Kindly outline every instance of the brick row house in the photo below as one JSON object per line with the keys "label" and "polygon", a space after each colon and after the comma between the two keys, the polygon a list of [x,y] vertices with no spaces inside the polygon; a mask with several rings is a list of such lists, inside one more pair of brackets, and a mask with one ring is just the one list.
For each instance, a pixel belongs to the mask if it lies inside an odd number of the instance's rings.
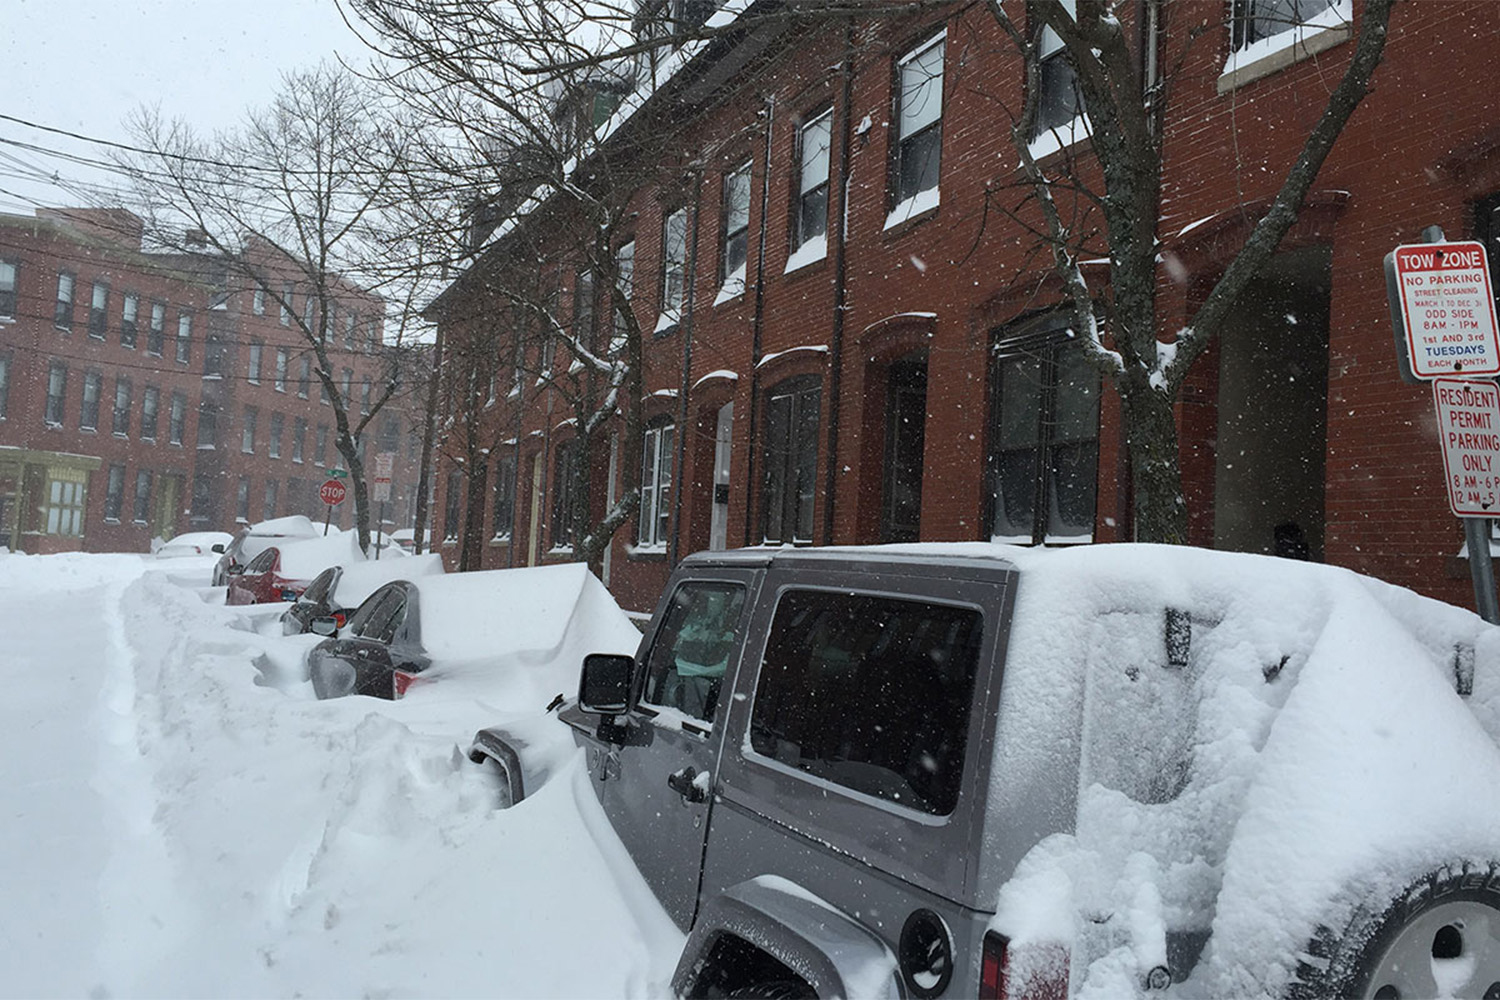
{"label": "brick row house", "polygon": [[[305,342],[293,332],[287,307],[311,311],[318,303],[297,283],[276,284],[281,295],[247,287],[209,254],[174,254],[143,251],[141,220],[122,209],[43,209],[31,217],[0,214],[0,545],[21,551],[147,551],[152,540],[191,530],[234,530],[236,525],[287,514],[325,515],[316,493],[327,469],[343,465],[330,441],[331,408],[320,395]],[[353,399],[364,401],[385,376],[381,299],[350,286],[341,289],[330,320],[340,342],[330,352]],[[405,458],[415,426],[405,404],[383,411],[365,438]],[[398,462],[390,522],[409,525],[416,477],[415,461]],[[352,503],[345,502],[333,519],[348,527]]]}
{"label": "brick row house", "polygon": [[[1080,356],[1039,241],[999,205],[1021,200],[1009,111],[1021,107],[1026,74],[1015,48],[984,4],[953,4],[890,17],[754,30],[683,51],[672,79],[620,115],[599,156],[650,161],[610,239],[624,280],[613,290],[596,281],[548,214],[567,211],[556,194],[503,223],[430,310],[468,375],[449,373],[449,395],[487,357],[491,387],[469,421],[493,425],[482,459],[462,451],[450,422],[439,469],[435,525],[455,565],[499,567],[571,558],[576,424],[557,384],[528,373],[577,368],[495,289],[500,272],[528,265],[572,328],[611,328],[616,296],[626,296],[643,333],[644,424],[635,453],[625,453],[621,428],[587,459],[588,505],[596,516],[638,475],[642,510],[616,534],[601,568],[625,607],[650,609],[674,560],[700,548],[986,539],[1044,546],[1133,538],[1130,479],[1117,395]],[[1372,89],[1332,151],[1290,235],[1239,303],[1216,346],[1198,361],[1176,409],[1193,544],[1308,557],[1343,565],[1462,604],[1471,601],[1460,526],[1448,511],[1430,392],[1398,379],[1381,258],[1431,225],[1496,248],[1500,182],[1500,102],[1481,81],[1500,26],[1487,2],[1398,5]],[[1189,0],[1126,6],[1153,16],[1134,29],[1171,79],[1159,110],[1163,157],[1159,328],[1167,341],[1207,293],[1277,189],[1347,63],[1364,0]],[[1041,38],[1041,112],[1030,149],[1042,161],[1088,156],[1088,127],[1057,45]]]}

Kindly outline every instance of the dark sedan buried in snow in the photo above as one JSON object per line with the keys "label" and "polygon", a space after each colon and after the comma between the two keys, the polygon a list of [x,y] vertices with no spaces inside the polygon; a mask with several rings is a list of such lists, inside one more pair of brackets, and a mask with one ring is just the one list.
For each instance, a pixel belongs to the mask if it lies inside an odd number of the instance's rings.
{"label": "dark sedan buried in snow", "polygon": [[[344,566],[331,566],[320,573],[282,616],[283,635],[303,634],[314,631],[313,622],[319,619],[331,618],[333,631],[319,633],[328,635],[345,627],[357,608],[379,587],[396,581],[443,573],[441,556],[430,553],[419,556],[391,557]],[[330,626],[325,622],[321,627],[326,630]]]}

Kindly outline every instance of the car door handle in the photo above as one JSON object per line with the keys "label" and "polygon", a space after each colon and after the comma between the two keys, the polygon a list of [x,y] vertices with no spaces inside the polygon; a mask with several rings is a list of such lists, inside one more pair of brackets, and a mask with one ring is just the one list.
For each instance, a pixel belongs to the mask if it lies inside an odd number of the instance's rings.
{"label": "car door handle", "polygon": [[696,781],[700,772],[690,765],[668,775],[667,782],[669,788],[681,795],[685,801],[692,803],[700,803],[707,800],[707,790],[699,785]]}

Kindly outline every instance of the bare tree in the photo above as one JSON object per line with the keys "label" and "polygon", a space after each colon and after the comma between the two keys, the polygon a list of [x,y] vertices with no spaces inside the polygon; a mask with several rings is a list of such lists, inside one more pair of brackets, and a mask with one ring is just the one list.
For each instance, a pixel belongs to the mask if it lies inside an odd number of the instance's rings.
{"label": "bare tree", "polygon": [[[150,152],[122,159],[147,223],[147,238],[166,249],[200,257],[226,275],[229,292],[252,290],[280,309],[315,360],[313,371],[335,415],[335,446],[351,475],[360,547],[369,549],[370,512],[360,442],[371,422],[402,388],[403,360],[413,345],[402,342],[411,308],[398,309],[395,342],[382,347],[387,360],[381,386],[368,407],[355,406],[350,386],[339,383],[330,354],[338,350],[334,325],[339,301],[368,293],[355,282],[389,246],[387,212],[403,193],[397,172],[402,143],[391,115],[383,112],[369,86],[347,72],[322,67],[288,74],[272,105],[249,113],[240,129],[204,138],[182,122],[169,122],[144,109],[129,122],[136,144]],[[295,286],[315,304],[311,310],[294,310],[286,288]],[[409,291],[397,300],[411,305]]]}

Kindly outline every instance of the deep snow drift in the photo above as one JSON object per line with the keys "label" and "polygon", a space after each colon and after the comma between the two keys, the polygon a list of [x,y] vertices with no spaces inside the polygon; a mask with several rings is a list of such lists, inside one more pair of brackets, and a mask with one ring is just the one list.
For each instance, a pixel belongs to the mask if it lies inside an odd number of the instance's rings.
{"label": "deep snow drift", "polygon": [[0,744],[8,779],[1,790],[0,953],[7,956],[0,994],[15,996],[658,996],[664,993],[683,940],[625,859],[576,761],[515,810],[497,811],[490,775],[460,752],[477,728],[518,715],[539,716],[543,706],[487,697],[479,677],[462,678],[462,696],[436,682],[393,704],[357,698],[317,703],[306,684],[271,685],[257,662],[276,640],[250,630],[256,615],[204,602],[213,592],[182,589],[141,556],[0,556],[0,645],[8,691],[0,707]]}

